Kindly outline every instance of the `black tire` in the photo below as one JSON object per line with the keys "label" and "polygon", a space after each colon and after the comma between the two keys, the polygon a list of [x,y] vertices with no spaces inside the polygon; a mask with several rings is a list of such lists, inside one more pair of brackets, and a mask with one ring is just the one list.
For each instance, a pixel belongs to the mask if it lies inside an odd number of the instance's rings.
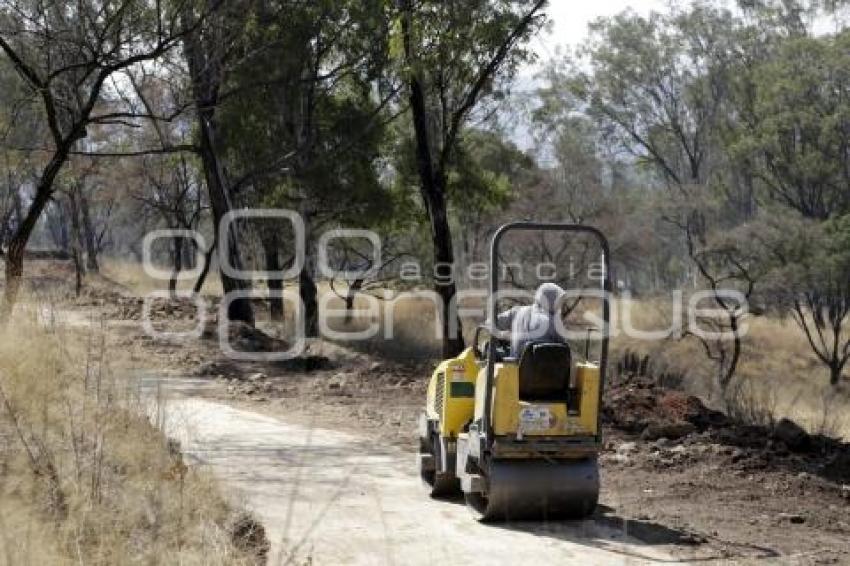
{"label": "black tire", "polygon": [[488,506],[488,503],[486,495],[479,493],[464,493],[464,499],[467,507],[474,518],[480,522],[486,523],[492,521],[492,517],[488,516],[487,510]]}
{"label": "black tire", "polygon": [[[434,483],[436,474],[434,470],[427,470],[424,465],[422,460],[420,457],[419,464],[419,473],[422,481],[429,491],[431,490]],[[432,451],[429,439],[420,437],[419,442],[420,440],[419,454],[429,454],[433,456],[433,451]]]}
{"label": "black tire", "polygon": [[460,482],[453,473],[440,473],[436,471],[442,467],[441,456],[441,451],[436,449],[435,443],[436,437],[432,436],[432,438],[427,440],[420,438],[420,453],[431,454],[434,458],[435,466],[434,470],[426,471],[420,463],[420,476],[430,496],[434,498],[448,498],[457,495],[460,491]]}

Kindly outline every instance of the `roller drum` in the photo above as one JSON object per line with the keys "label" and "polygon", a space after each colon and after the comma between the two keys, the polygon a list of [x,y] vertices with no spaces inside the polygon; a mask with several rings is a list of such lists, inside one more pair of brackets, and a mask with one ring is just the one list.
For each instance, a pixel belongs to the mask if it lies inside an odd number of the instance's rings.
{"label": "roller drum", "polygon": [[598,466],[596,457],[582,460],[492,460],[488,468],[485,494],[466,494],[467,503],[480,520],[489,521],[578,519],[588,516],[595,510],[598,500],[600,486]]}

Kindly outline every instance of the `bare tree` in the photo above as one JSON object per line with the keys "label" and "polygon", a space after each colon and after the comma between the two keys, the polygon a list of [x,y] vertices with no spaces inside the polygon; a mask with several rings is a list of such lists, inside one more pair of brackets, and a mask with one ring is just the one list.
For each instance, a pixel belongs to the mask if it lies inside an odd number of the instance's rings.
{"label": "bare tree", "polygon": [[[148,156],[143,158],[141,166],[144,183],[142,190],[133,192],[133,196],[142,206],[158,215],[166,227],[173,230],[197,231],[203,212],[208,208],[200,186],[195,177],[195,169],[190,163],[186,154],[178,154],[173,156]],[[176,237],[172,239],[172,249],[171,254],[173,265],[172,277],[169,282],[169,290],[176,293],[177,277],[187,262],[192,262],[196,251],[193,239],[187,247],[186,238]]]}
{"label": "bare tree", "polygon": [[[346,314],[344,320],[346,324],[350,323],[356,298],[360,294],[371,294],[371,292],[385,289],[387,284],[398,276],[392,269],[397,262],[410,255],[408,252],[397,249],[397,243],[392,237],[382,241],[380,264],[376,264],[373,254],[365,251],[351,241],[339,240],[332,253],[331,265],[335,267],[336,277],[330,279],[330,289],[345,302]],[[341,281],[345,283],[345,291],[338,288]],[[383,299],[382,294],[376,294],[372,297]]]}
{"label": "bare tree", "polygon": [[840,383],[844,370],[850,358],[850,336],[846,331],[846,326],[850,316],[850,285],[845,278],[843,284],[838,283],[838,287],[831,290],[813,289],[801,293],[794,299],[792,312],[794,320],[803,331],[812,350],[820,361],[828,367],[831,385],[836,387]]}
{"label": "bare tree", "polygon": [[160,57],[176,47],[190,29],[180,24],[171,8],[141,0],[71,1],[52,2],[5,0],[0,5],[0,48],[32,95],[39,100],[49,134],[45,149],[47,156],[34,188],[34,194],[23,221],[10,239],[6,261],[6,284],[3,314],[8,317],[14,308],[23,271],[24,250],[39,219],[54,193],[56,177],[74,152],[77,142],[87,137],[89,128],[94,125],[122,124],[134,120],[154,117],[107,109],[100,113],[97,106],[105,96],[108,81],[118,72]]}
{"label": "bare tree", "polygon": [[[709,242],[705,233],[704,215],[695,211],[690,214],[682,228],[686,235],[688,254],[711,293],[711,299],[716,312],[709,316],[701,314],[702,310],[695,313],[700,330],[690,329],[684,334],[698,340],[702,346],[708,359],[715,364],[717,386],[724,397],[736,373],[741,357],[743,342],[743,323],[750,314],[750,300],[753,296],[761,273],[761,260],[752,248],[742,247],[739,243],[749,241],[746,227]],[[737,297],[730,295],[733,291],[738,293]]]}
{"label": "bare tree", "polygon": [[846,367],[850,359],[850,331],[847,326],[850,321],[850,215],[821,223],[788,215],[776,214],[767,220],[758,235],[758,241],[771,269],[764,293],[768,303],[780,314],[790,316],[801,329],[813,353],[829,369],[830,383],[834,387],[840,384]]}

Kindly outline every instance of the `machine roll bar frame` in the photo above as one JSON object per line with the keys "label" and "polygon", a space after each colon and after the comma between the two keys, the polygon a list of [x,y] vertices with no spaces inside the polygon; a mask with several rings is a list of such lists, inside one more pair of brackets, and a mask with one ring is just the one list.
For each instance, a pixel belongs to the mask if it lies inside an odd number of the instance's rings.
{"label": "machine roll bar frame", "polygon": [[[493,236],[490,251],[490,286],[487,304],[487,320],[491,325],[491,337],[499,333],[496,324],[496,312],[499,281],[499,245],[503,237],[510,232],[527,231],[561,232],[591,235],[598,241],[602,249],[602,258],[604,275],[602,279],[604,328],[601,341],[599,402],[601,407],[607,364],[609,341],[611,309],[610,248],[607,238],[597,229],[589,226],[561,223],[516,222],[501,226]],[[496,340],[490,339],[488,347],[486,374],[484,410],[482,420],[482,429],[489,445],[494,437],[490,419],[495,371],[496,349]],[[597,439],[601,438],[601,411],[599,411],[599,420],[597,428]]]}

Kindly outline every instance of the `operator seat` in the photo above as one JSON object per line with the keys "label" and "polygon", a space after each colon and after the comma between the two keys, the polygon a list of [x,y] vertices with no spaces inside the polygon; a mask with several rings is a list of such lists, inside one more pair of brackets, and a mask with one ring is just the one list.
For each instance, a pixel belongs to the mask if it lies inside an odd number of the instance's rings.
{"label": "operator seat", "polygon": [[570,394],[570,382],[571,352],[568,345],[559,343],[530,343],[524,349],[520,358],[518,373],[519,387],[519,399],[525,401],[554,402],[559,401],[568,402]]}

